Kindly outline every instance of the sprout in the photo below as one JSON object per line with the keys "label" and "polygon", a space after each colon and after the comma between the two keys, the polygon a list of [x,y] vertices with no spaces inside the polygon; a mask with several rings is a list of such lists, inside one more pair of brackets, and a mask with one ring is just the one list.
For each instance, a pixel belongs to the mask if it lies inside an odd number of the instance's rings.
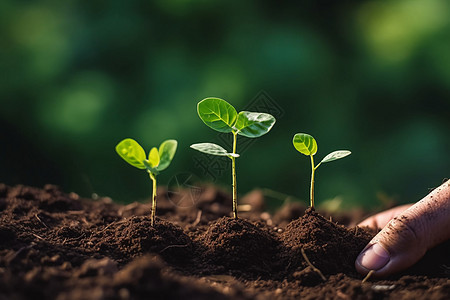
{"label": "sprout", "polygon": [[156,177],[158,174],[169,166],[175,154],[177,147],[177,140],[167,140],[162,143],[158,150],[155,146],[151,149],[147,159],[144,150],[134,139],[126,138],[116,145],[116,152],[127,162],[131,165],[137,168],[146,170],[153,183],[152,196],[151,226],[154,225],[156,209]]}
{"label": "sprout", "polygon": [[270,131],[276,120],[272,115],[265,113],[242,111],[238,113],[234,107],[224,100],[217,98],[206,98],[198,103],[197,108],[198,114],[201,120],[209,127],[220,132],[233,134],[233,148],[231,153],[218,145],[210,143],[204,143],[194,144],[189,147],[204,153],[213,155],[229,157],[232,161],[232,176],[233,198],[233,212],[234,218],[238,218],[237,203],[237,189],[235,159],[240,155],[236,153],[237,135],[241,135],[250,138],[260,137]]}
{"label": "sprout", "polygon": [[316,140],[310,135],[303,133],[296,133],[293,138],[293,144],[296,150],[305,155],[310,156],[312,173],[311,174],[310,199],[310,205],[313,210],[314,208],[314,182],[315,172],[318,167],[323,163],[330,162],[347,156],[351,154],[351,152],[347,150],[343,150],[335,151],[325,156],[320,163],[316,167],[314,164],[314,160],[313,156],[317,153],[317,149],[318,149]]}

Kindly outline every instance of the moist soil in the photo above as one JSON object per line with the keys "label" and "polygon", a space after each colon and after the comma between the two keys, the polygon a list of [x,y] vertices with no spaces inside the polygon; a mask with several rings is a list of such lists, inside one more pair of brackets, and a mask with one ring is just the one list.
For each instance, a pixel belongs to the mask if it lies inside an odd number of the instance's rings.
{"label": "moist soil", "polygon": [[136,203],[125,205],[114,203],[110,198],[84,199],[73,193],[66,193],[52,185],[36,188],[19,185],[12,187],[0,183],[0,299],[247,299],[450,299],[450,242],[445,243],[431,251],[416,265],[402,273],[382,280],[370,279],[364,283],[354,267],[355,258],[375,233],[363,228],[348,226],[361,220],[364,215],[359,211],[331,216],[324,212],[319,213],[295,203],[287,204],[274,214],[264,212],[264,197],[256,191],[241,199],[242,211],[239,219],[230,218],[231,198],[219,189],[211,186],[174,192],[158,189],[157,220],[152,228],[150,221],[150,203]]}

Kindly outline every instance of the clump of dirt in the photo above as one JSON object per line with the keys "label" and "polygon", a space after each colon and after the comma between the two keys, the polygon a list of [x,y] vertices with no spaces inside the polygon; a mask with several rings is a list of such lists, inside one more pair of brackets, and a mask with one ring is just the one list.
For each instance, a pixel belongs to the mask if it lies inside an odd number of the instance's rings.
{"label": "clump of dirt", "polygon": [[291,252],[288,256],[288,262],[294,268],[305,268],[307,264],[301,252],[302,248],[313,265],[320,269],[322,273],[332,275],[340,272],[343,273],[356,275],[353,265],[357,256],[373,236],[364,229],[357,227],[349,230],[343,226],[334,223],[326,219],[310,208],[308,208],[303,216],[295,220],[288,224],[282,236],[283,243]]}
{"label": "clump of dirt", "polygon": [[136,257],[141,256],[147,253],[158,253],[170,262],[180,261],[184,261],[190,258],[192,254],[192,243],[190,239],[185,233],[182,228],[164,220],[157,218],[153,227],[149,216],[136,216],[117,223],[111,229],[106,236],[106,242],[100,246],[114,253],[116,260],[120,262],[127,262]]}
{"label": "clump of dirt", "polygon": [[211,264],[221,265],[231,270],[242,270],[243,268],[248,272],[266,276],[272,272],[273,267],[277,253],[278,242],[274,236],[262,225],[258,226],[243,219],[238,219],[227,217],[222,217],[211,224],[207,231],[200,237],[206,247],[205,255]]}

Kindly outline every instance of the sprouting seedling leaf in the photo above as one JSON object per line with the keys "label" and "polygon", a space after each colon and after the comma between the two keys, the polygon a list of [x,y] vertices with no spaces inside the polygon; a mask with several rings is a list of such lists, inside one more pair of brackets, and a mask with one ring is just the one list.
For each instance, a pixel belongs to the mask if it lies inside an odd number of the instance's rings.
{"label": "sprouting seedling leaf", "polygon": [[177,147],[177,140],[167,140],[162,143],[159,148],[153,147],[149,152],[147,159],[144,150],[134,139],[127,138],[118,143],[115,148],[117,153],[127,162],[131,165],[137,168],[146,170],[153,183],[152,196],[152,202],[151,223],[152,227],[154,225],[156,209],[156,177],[159,173],[161,171],[167,168],[170,164],[175,154]]}
{"label": "sprouting seedling leaf", "polygon": [[170,164],[175,154],[177,147],[177,141],[175,140],[166,140],[160,145],[158,153],[159,153],[160,160],[159,165],[155,168],[159,171],[161,171],[167,168]]}
{"label": "sprouting seedling leaf", "polygon": [[240,155],[236,153],[237,139],[237,135],[241,135],[246,137],[253,138],[259,137],[270,131],[276,121],[274,117],[269,114],[255,112],[243,111],[238,114],[235,108],[230,104],[224,100],[219,98],[206,98],[199,102],[197,106],[198,115],[205,124],[216,131],[233,134],[233,149],[231,152],[218,145],[210,143],[191,144],[191,148],[207,154],[229,157],[232,161],[233,209],[233,215],[237,219],[237,187],[236,176],[235,159]]}
{"label": "sprouting seedling leaf", "polygon": [[294,135],[293,142],[294,148],[301,153],[308,156],[310,155],[314,155],[316,154],[318,149],[316,140],[311,136],[312,135],[302,133],[298,133]]}
{"label": "sprouting seedling leaf", "polygon": [[329,162],[343,158],[351,154],[351,152],[347,150],[340,150],[332,152],[324,157],[320,163],[315,166],[313,157],[317,152],[318,147],[316,141],[311,135],[303,133],[298,133],[294,135],[293,144],[296,150],[305,155],[310,156],[311,162],[311,170],[312,168],[311,176],[310,199],[310,205],[314,210],[314,184],[315,172],[318,167],[323,163]]}
{"label": "sprouting seedling leaf", "polygon": [[221,132],[227,133],[232,132],[235,121],[236,123],[237,113],[234,107],[227,102],[219,98],[206,98],[198,103],[197,108],[198,114],[200,118],[206,125],[215,130]]}
{"label": "sprouting seedling leaf", "polygon": [[229,157],[231,156],[235,157],[239,157],[239,154],[229,153],[222,147],[216,144],[210,143],[197,143],[199,144],[194,144],[190,146],[191,148],[201,152],[204,153],[212,155],[221,156],[225,156]]}
{"label": "sprouting seedling leaf", "polygon": [[340,159],[345,157],[351,154],[351,151],[345,150],[337,150],[339,151],[335,151],[327,155],[322,159],[321,163],[325,163]]}
{"label": "sprouting seedling leaf", "polygon": [[245,111],[241,111],[238,115],[235,127],[238,131],[237,132],[238,134],[246,137],[253,138],[259,137],[269,132],[275,123],[275,119],[272,115],[265,113],[258,113]]}
{"label": "sprouting seedling leaf", "polygon": [[119,155],[121,157],[128,163],[133,166],[140,169],[144,169],[146,168],[143,162],[146,157],[144,149],[133,139],[128,138],[121,141],[121,142],[116,145],[116,151]]}
{"label": "sprouting seedling leaf", "polygon": [[159,150],[155,147],[153,147],[149,153],[148,160],[149,165],[152,169],[156,168],[159,164],[160,163],[160,159],[158,151]]}

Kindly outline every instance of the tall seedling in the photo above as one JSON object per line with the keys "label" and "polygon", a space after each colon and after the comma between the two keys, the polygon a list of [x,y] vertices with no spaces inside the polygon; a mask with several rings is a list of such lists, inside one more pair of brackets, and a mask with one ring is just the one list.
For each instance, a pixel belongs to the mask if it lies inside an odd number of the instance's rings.
{"label": "tall seedling", "polygon": [[242,111],[238,113],[234,107],[223,99],[215,98],[206,98],[198,103],[197,108],[198,114],[201,120],[209,127],[219,132],[226,133],[231,133],[233,136],[233,141],[232,152],[227,151],[222,147],[216,144],[210,143],[200,143],[191,145],[190,147],[203,153],[220,156],[225,156],[230,158],[232,162],[232,176],[233,198],[233,214],[234,218],[238,218],[237,198],[237,190],[236,169],[235,160],[240,155],[236,153],[237,135],[244,136],[250,138],[257,138],[269,132],[276,120],[272,115],[265,113]]}

